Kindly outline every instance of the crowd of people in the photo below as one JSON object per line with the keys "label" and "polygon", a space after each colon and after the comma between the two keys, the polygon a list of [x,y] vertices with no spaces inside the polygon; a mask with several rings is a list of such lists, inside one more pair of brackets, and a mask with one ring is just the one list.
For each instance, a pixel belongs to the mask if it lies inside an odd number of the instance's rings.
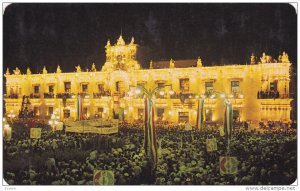
{"label": "crowd of people", "polygon": [[[207,125],[201,132],[197,130],[187,131],[181,126],[174,125],[170,126],[166,124],[157,126],[158,160],[153,177],[149,171],[149,164],[146,159],[143,147],[144,136],[142,123],[121,123],[117,134],[107,135],[67,133],[43,129],[41,139],[30,139],[27,133],[13,134],[12,139],[4,142],[3,158],[4,178],[8,184],[17,185],[93,185],[93,170],[110,170],[114,172],[114,184],[119,185],[254,185],[266,185],[291,184],[296,180],[297,168],[296,130],[279,131],[268,131],[264,132],[234,128],[229,152],[227,150],[224,137],[220,136],[218,125]],[[236,156],[239,161],[237,174],[231,174],[222,175],[220,172],[219,157],[224,155]],[[216,138],[218,149],[209,153],[206,149],[206,138]],[[12,125],[13,129],[19,127]]]}

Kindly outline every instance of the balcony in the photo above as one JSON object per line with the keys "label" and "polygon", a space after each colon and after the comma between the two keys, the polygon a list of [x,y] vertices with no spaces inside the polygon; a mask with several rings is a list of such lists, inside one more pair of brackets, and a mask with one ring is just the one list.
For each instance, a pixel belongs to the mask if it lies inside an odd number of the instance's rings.
{"label": "balcony", "polygon": [[71,93],[58,93],[57,95],[56,93],[56,98],[61,98],[59,99],[66,98],[73,98],[71,97],[75,95]]}
{"label": "balcony", "polygon": [[258,91],[257,94],[257,99],[286,99],[290,98],[289,94],[285,93],[286,94],[281,94],[277,91]]}
{"label": "balcony", "polygon": [[9,95],[5,95],[4,98],[14,99],[18,99],[19,98],[18,94],[11,94]]}
{"label": "balcony", "polygon": [[51,99],[55,98],[55,94],[53,93],[44,93],[44,98],[47,99]]}
{"label": "balcony", "polygon": [[170,95],[170,98],[173,99],[193,99],[198,95],[194,93],[192,93],[188,92],[190,93],[180,93],[174,92],[174,94]]}
{"label": "balcony", "polygon": [[30,94],[29,98],[32,99],[40,99],[41,95],[40,97],[40,94]]}
{"label": "balcony", "polygon": [[93,98],[98,98],[111,96],[111,93],[108,91],[100,91],[102,92],[93,93]]}

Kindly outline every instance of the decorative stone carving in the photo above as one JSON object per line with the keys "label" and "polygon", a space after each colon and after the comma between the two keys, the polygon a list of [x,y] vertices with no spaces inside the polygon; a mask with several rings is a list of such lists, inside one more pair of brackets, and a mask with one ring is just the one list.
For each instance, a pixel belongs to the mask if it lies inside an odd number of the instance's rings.
{"label": "decorative stone carving", "polygon": [[43,68],[43,74],[47,74],[48,73],[45,66]]}
{"label": "decorative stone carving", "polygon": [[175,61],[172,59],[171,58],[169,65],[170,63],[169,67],[171,68],[174,68],[175,66]]}
{"label": "decorative stone carving", "polygon": [[15,75],[17,75],[21,74],[21,73],[18,67],[17,66],[15,70],[13,70],[13,71]]}
{"label": "decorative stone carving", "polygon": [[76,72],[81,72],[81,68],[79,64],[78,66],[74,67],[76,68]]}
{"label": "decorative stone carving", "polygon": [[57,67],[56,73],[61,73],[62,71],[59,65]]}
{"label": "decorative stone carving", "polygon": [[96,72],[95,62],[94,64],[93,62],[91,70],[92,72]]}
{"label": "decorative stone carving", "polygon": [[27,75],[31,75],[32,74],[30,68],[27,68]]}
{"label": "decorative stone carving", "polygon": [[200,57],[200,55],[197,60],[197,67],[202,67],[202,61]]}

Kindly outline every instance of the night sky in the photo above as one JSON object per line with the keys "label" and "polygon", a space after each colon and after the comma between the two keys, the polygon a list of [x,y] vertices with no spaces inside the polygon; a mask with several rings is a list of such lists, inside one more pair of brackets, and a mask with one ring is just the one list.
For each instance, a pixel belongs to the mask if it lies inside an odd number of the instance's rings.
{"label": "night sky", "polygon": [[146,49],[147,55],[142,66],[148,68],[150,59],[154,60],[187,59],[195,59],[200,55],[205,66],[233,64],[244,64],[249,63],[249,58],[252,52],[259,58],[263,51],[277,59],[279,53],[286,50],[295,68],[297,59],[297,16],[294,8],[288,4],[205,4],[201,3],[185,4],[144,4],[13,4],[7,7],[4,14],[3,38],[4,64],[4,73],[8,66],[11,70],[18,66],[24,74],[29,66],[33,73],[40,73],[43,66],[47,66],[48,72],[54,72],[59,63],[63,71],[68,72],[75,71],[75,66],[80,64],[83,69],[95,62],[98,70],[100,70],[105,61],[105,46],[108,39],[114,44],[122,31],[124,39],[128,43],[133,35],[137,43]]}

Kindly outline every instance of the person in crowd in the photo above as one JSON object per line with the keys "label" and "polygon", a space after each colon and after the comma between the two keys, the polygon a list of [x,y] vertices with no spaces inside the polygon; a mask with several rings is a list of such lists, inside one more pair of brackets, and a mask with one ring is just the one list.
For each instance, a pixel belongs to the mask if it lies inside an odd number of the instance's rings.
{"label": "person in crowd", "polygon": [[[143,147],[144,136],[142,123],[120,123],[118,134],[107,135],[66,133],[55,132],[43,129],[43,135],[41,139],[30,139],[28,134],[17,134],[9,141],[5,141],[3,150],[4,168],[4,178],[8,184],[19,185],[93,185],[93,170],[111,170],[114,174],[114,184],[121,185],[151,185],[155,184],[162,185],[241,185],[290,184],[294,182],[296,178],[297,151],[296,142],[296,130],[291,128],[285,129],[277,128],[279,122],[269,122],[270,130],[266,129],[262,132],[246,130],[244,123],[239,123],[240,127],[234,129],[230,149],[230,155],[236,157],[239,161],[237,175],[220,175],[219,157],[226,155],[225,137],[221,137],[219,133],[219,125],[206,125],[201,132],[196,130],[186,131],[179,125],[163,123],[157,125],[157,140],[159,140],[159,152],[158,161],[153,177],[150,173],[151,169],[145,155]],[[211,152],[206,151],[206,138],[216,138],[218,150]]]}

